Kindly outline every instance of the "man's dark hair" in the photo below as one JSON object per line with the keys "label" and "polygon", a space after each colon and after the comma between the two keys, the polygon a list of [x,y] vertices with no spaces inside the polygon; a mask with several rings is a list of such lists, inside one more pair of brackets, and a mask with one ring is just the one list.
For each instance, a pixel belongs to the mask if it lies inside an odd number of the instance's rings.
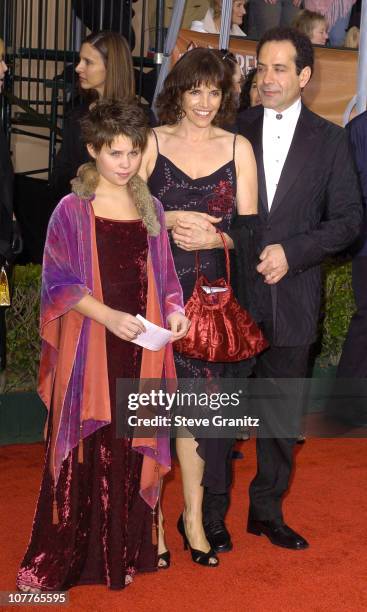
{"label": "man's dark hair", "polygon": [[309,66],[312,74],[314,62],[314,52],[312,44],[308,36],[293,28],[285,27],[277,27],[266,31],[258,43],[257,48],[257,59],[263,46],[263,45],[269,42],[278,42],[289,41],[294,47],[296,51],[295,61],[297,74],[298,74],[307,66]]}

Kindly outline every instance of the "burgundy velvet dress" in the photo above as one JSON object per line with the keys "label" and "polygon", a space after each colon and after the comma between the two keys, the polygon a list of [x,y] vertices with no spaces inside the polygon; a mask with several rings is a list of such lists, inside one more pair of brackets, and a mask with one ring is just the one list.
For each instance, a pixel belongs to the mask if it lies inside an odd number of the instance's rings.
{"label": "burgundy velvet dress", "polygon": [[[53,490],[48,464],[48,452],[30,542],[18,574],[17,584],[48,590],[65,590],[75,585],[90,584],[104,584],[113,589],[121,589],[139,571],[154,571],[157,567],[157,549],[152,543],[152,511],[139,494],[142,455],[132,449],[130,439],[116,437],[116,378],[139,378],[142,349],[133,343],[122,341],[106,329],[106,341],[112,422],[85,439],[83,446],[83,462],[78,464],[78,448],[74,449],[63,463],[57,489],[60,524],[52,524]],[[113,308],[135,315],[139,313],[145,316],[147,291],[147,262],[148,246],[146,229],[141,221],[113,221],[96,217],[96,238],[104,303]]]}

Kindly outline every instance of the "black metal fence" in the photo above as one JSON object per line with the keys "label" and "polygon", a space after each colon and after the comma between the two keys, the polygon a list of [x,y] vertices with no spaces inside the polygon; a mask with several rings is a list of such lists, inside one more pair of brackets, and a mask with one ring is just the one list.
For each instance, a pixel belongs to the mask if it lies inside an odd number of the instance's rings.
{"label": "black metal fence", "polygon": [[[1,112],[9,139],[12,134],[20,134],[28,137],[49,141],[48,167],[23,171],[26,175],[52,172],[57,143],[62,136],[63,120],[67,107],[74,105],[75,80],[75,67],[81,42],[90,31],[108,29],[120,32],[126,37],[132,50],[136,70],[137,92],[149,103],[155,80],[156,66],[154,58],[162,51],[163,37],[164,0],[148,0],[133,0],[0,0],[0,36],[4,38],[9,69],[5,94]],[[148,7],[150,12],[155,3],[155,25],[148,22]]]}

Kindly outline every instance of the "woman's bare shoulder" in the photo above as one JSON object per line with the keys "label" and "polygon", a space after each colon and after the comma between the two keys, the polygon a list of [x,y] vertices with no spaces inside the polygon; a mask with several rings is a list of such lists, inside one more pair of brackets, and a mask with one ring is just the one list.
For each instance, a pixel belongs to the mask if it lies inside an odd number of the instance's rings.
{"label": "woman's bare shoulder", "polygon": [[250,141],[243,136],[237,133],[236,138],[236,152],[242,153],[246,154],[245,153],[253,155],[253,149],[251,144]]}

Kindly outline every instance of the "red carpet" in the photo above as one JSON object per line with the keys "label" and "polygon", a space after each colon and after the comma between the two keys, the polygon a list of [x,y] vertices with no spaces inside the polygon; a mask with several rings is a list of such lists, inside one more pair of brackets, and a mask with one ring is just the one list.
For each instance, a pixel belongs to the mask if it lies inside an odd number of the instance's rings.
{"label": "red carpet", "polygon": [[[39,606],[38,610],[106,611],[165,612],[190,610],[194,612],[221,611],[278,612],[367,611],[367,439],[308,440],[297,456],[297,472],[290,495],[284,504],[285,514],[291,526],[300,531],[312,544],[308,551],[289,551],[273,547],[265,537],[258,538],[244,532],[248,504],[247,487],[255,469],[255,449],[253,441],[242,444],[245,460],[235,461],[235,480],[228,523],[233,535],[234,551],[220,556],[221,566],[214,570],[193,565],[187,553],[183,551],[174,526],[182,504],[178,467],[174,471],[174,477],[167,483],[164,502],[168,540],[173,558],[173,565],[170,570],[147,575],[138,575],[133,584],[123,591],[110,591],[103,586],[74,588],[70,591],[70,606]],[[43,458],[43,446],[37,445],[0,447],[1,527],[0,590],[14,590],[17,567],[24,552],[29,535],[39,483]],[[2,607],[1,610],[14,610],[14,607]]]}

